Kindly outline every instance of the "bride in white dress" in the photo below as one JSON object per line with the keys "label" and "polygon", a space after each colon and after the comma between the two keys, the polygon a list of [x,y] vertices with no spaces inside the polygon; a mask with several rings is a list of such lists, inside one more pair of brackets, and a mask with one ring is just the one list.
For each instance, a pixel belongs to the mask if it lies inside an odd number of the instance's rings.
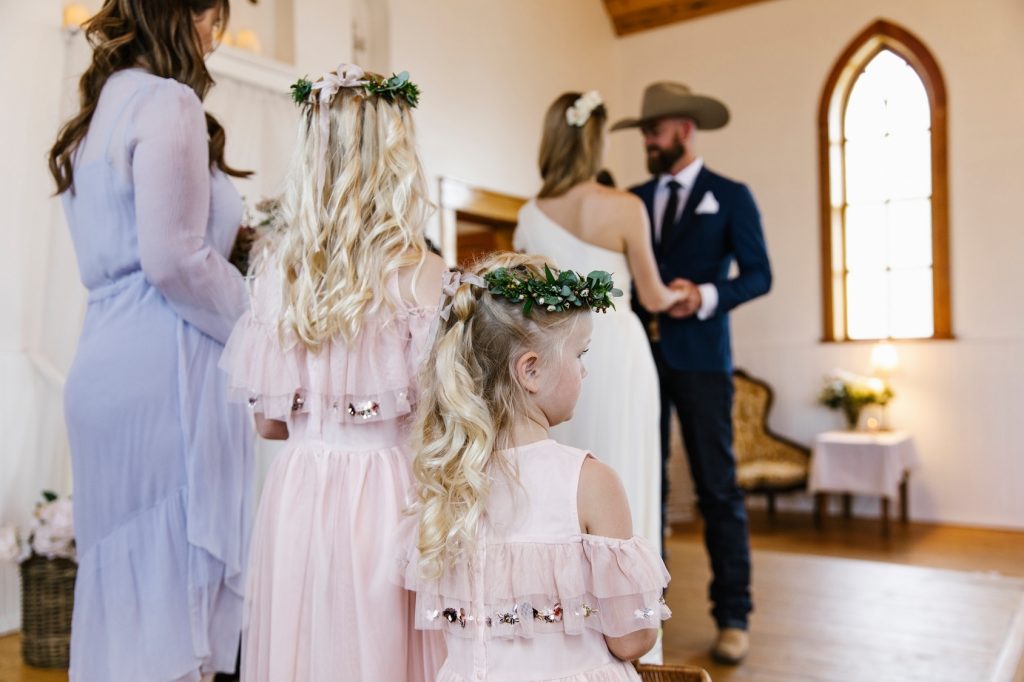
{"label": "bride in white dress", "polygon": [[600,167],[607,114],[596,91],[582,95],[568,92],[556,99],[546,114],[540,154],[540,169],[544,184],[538,196],[521,207],[513,245],[519,251],[544,255],[560,268],[577,271],[585,275],[594,270],[608,270],[624,294],[607,314],[595,315],[592,340],[586,363],[588,374],[572,420],[551,429],[552,437],[563,443],[588,450],[617,471],[625,486],[633,516],[634,532],[647,538],[656,549],[662,545],[661,496],[660,400],[658,378],[648,339],[640,321],[630,307],[631,285],[636,285],[638,302],[652,312],[664,311],[680,301],[680,294],[663,285],[652,250],[649,223],[645,207],[637,196],[599,185],[593,179]]}

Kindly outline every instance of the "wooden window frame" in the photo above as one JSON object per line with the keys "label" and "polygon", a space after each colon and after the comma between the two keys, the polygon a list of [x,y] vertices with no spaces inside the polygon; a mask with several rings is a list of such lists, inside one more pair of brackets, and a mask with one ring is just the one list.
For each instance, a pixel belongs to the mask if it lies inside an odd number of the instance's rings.
{"label": "wooden window frame", "polygon": [[[862,341],[848,338],[845,276],[837,285],[836,273],[845,274],[844,234],[845,222],[841,207],[832,206],[832,141],[844,139],[844,116],[853,84],[873,58],[884,50],[890,50],[908,63],[922,81],[927,94],[931,111],[932,227],[933,317],[933,336],[906,340],[953,339],[950,292],[947,132],[948,123],[946,87],[939,66],[927,47],[906,29],[885,20],[878,20],[861,32],[843,52],[831,70],[822,93],[818,113],[823,329],[822,342]],[[837,163],[837,172],[845,173],[845,163]],[[841,180],[845,191],[845,176]],[[878,339],[863,339],[872,343]]]}

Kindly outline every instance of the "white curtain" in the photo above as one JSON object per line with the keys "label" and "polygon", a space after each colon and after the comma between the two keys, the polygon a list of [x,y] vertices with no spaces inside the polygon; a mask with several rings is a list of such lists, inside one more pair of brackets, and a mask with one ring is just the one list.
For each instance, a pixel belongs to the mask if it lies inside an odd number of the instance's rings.
{"label": "white curtain", "polygon": [[[28,327],[21,353],[0,353],[0,432],[4,433],[4,447],[0,449],[0,523],[27,524],[41,491],[48,488],[67,495],[71,492],[69,456],[63,420],[63,382],[74,355],[85,307],[85,291],[80,282],[73,250],[59,201],[42,195],[30,198],[36,214],[42,216],[44,267],[27,272],[24,290]],[[287,85],[294,79],[288,68],[268,60],[226,50],[210,59],[210,68],[218,83],[208,98],[207,107],[223,124],[228,134],[227,159],[232,166],[256,171],[256,176],[236,183],[250,204],[280,191],[295,134],[296,112],[288,97]],[[64,42],[65,54],[60,73],[48,74],[47,82],[62,84],[60,119],[67,119],[77,104],[77,79],[90,61],[90,53],[81,35],[68,36]],[[20,600],[17,566],[0,563],[0,633],[16,629],[20,626]],[[261,472],[265,470],[276,449],[262,445],[258,451]]]}

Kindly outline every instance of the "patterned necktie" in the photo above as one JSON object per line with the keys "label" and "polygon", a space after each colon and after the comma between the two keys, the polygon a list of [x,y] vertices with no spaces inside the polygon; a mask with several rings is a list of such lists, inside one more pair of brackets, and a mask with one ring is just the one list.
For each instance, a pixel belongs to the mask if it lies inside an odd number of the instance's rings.
{"label": "patterned necktie", "polygon": [[663,253],[666,246],[670,243],[672,235],[674,231],[678,209],[679,199],[679,190],[683,188],[680,183],[673,179],[666,185],[669,191],[669,195],[662,218],[659,243],[658,248],[659,253]]}

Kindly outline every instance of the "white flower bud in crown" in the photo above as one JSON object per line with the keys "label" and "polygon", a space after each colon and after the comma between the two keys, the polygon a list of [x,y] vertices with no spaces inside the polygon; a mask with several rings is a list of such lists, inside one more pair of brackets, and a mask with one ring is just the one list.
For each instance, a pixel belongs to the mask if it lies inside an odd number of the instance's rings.
{"label": "white flower bud in crown", "polygon": [[594,110],[604,103],[601,96],[595,89],[587,92],[576,100],[572,106],[566,110],[566,120],[569,125],[575,127],[583,127],[589,119]]}

